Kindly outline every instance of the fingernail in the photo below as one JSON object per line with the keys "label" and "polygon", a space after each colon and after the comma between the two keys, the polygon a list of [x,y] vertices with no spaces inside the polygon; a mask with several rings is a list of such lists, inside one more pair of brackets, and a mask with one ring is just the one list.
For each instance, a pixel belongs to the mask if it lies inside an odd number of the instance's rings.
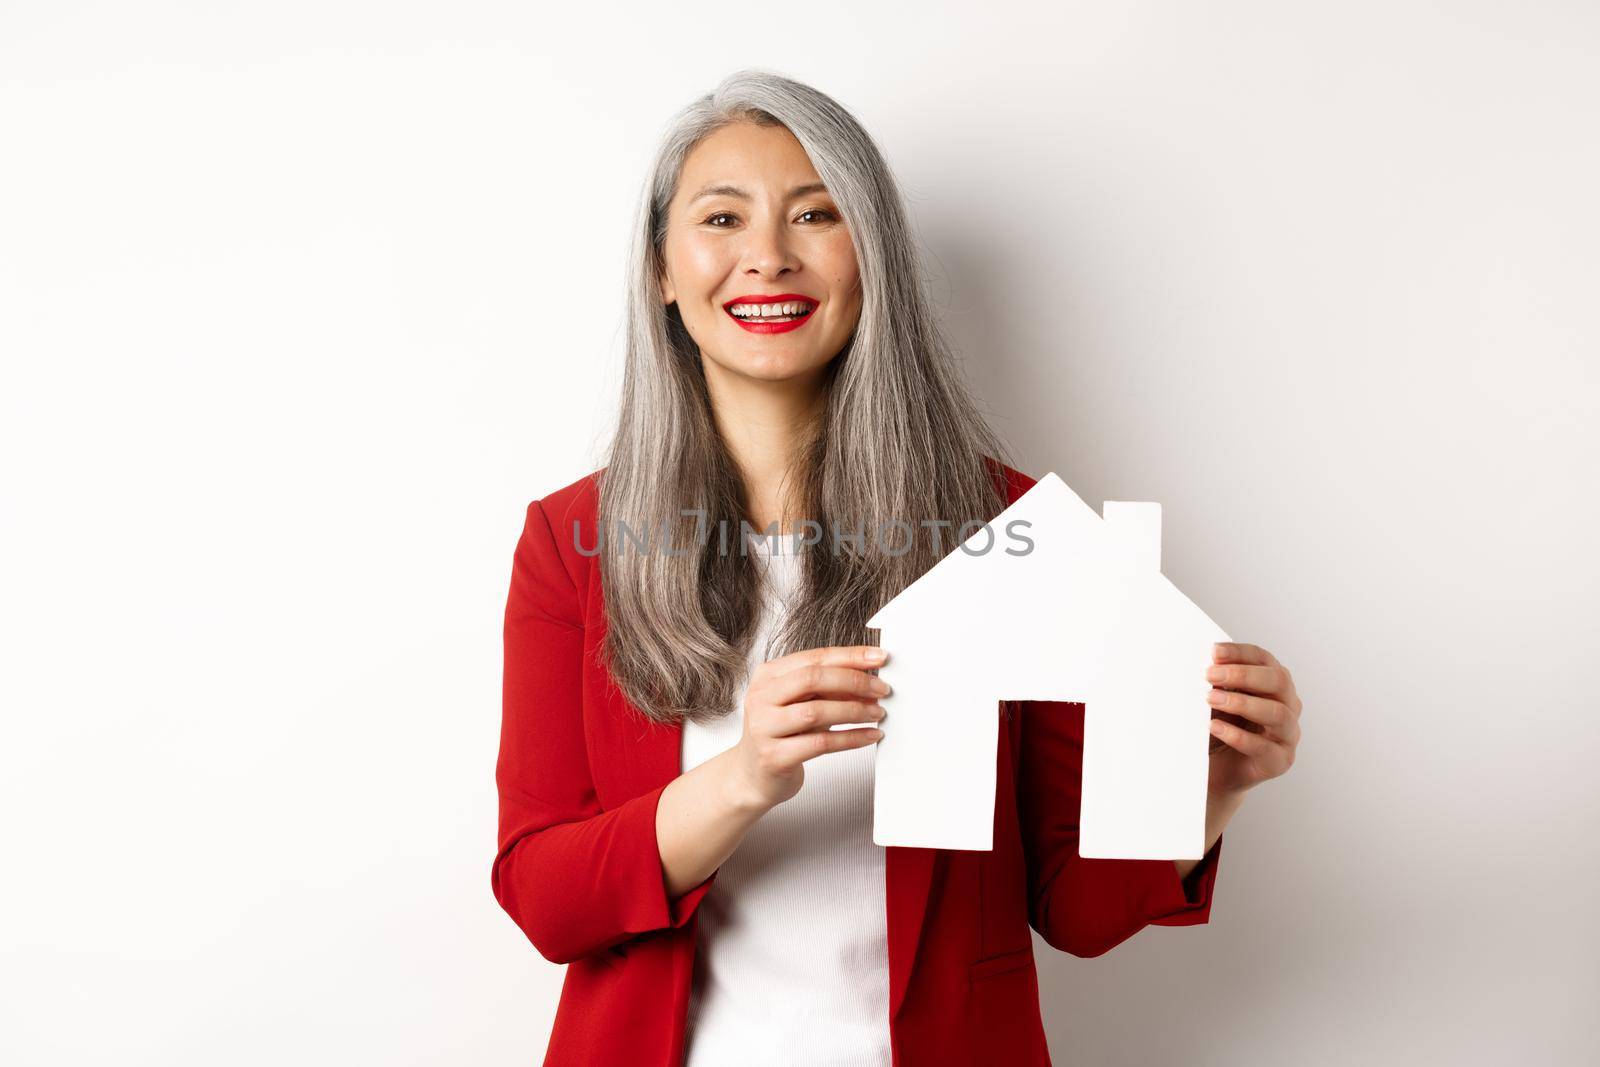
{"label": "fingernail", "polygon": [[872,648],[866,652],[865,657],[869,662],[880,663],[886,659],[886,652],[880,648]]}
{"label": "fingernail", "polygon": [[892,690],[888,683],[879,678],[873,678],[872,690],[879,695],[888,695]]}
{"label": "fingernail", "polygon": [[1225,654],[1225,645],[1220,643],[1215,643],[1213,646],[1213,654],[1214,658],[1222,658]]}

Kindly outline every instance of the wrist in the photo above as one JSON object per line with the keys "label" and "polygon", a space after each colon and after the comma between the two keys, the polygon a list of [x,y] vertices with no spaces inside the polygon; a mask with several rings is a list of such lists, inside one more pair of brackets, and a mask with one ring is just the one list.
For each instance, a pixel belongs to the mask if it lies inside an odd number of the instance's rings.
{"label": "wrist", "polygon": [[1225,830],[1236,814],[1243,800],[1244,790],[1219,794],[1208,792],[1206,817],[1207,841],[1208,850]]}
{"label": "wrist", "polygon": [[712,760],[720,782],[720,793],[724,808],[731,816],[753,822],[765,813],[769,807],[765,800],[749,783],[736,759],[737,749],[731,748]]}

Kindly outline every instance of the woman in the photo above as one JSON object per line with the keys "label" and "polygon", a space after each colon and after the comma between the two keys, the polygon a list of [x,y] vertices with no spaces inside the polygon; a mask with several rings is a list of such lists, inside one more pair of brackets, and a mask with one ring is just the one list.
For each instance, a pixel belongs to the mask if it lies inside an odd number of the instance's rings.
{"label": "woman", "polygon": [[[1007,703],[1001,719],[993,851],[879,848],[871,842],[871,746],[893,728],[876,699],[886,691],[864,620],[952,548],[949,531],[994,517],[1033,483],[1013,467],[966,392],[932,314],[897,188],[873,142],[843,107],[819,92],[781,76],[737,73],[679,115],[657,156],[636,224],[621,419],[605,467],[531,504],[516,552],[505,626],[505,705],[499,762],[500,828],[492,881],[496,898],[545,958],[568,965],[545,1064],[1048,1064],[1029,929],[1065,952],[1097,956],[1145,926],[1207,922],[1223,829],[1248,788],[1288,769],[1298,740],[1300,703],[1288,672],[1257,645],[1218,646],[1206,854],[1200,862],[1083,860],[1076,848],[1082,705]],[[909,546],[849,537],[891,518],[912,520]]]}

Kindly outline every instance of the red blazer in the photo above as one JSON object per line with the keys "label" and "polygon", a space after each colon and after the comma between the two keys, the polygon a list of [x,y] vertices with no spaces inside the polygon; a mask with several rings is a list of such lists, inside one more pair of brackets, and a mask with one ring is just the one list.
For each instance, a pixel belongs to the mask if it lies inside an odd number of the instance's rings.
{"label": "red blazer", "polygon": [[[678,1067],[683,1060],[687,1004],[695,955],[695,913],[716,875],[675,899],[667,896],[655,833],[656,806],[665,786],[681,773],[681,728],[657,725],[632,710],[597,657],[607,627],[597,558],[577,550],[594,547],[599,470],[531,504],[515,554],[506,614],[503,721],[496,773],[499,801],[498,848],[490,877],[495,898],[545,959],[568,965],[544,1061],[545,1067]],[[1149,924],[1174,926],[1207,923],[1221,839],[1184,884],[1171,861],[1082,859],[1076,850],[1083,721],[1082,704],[1008,701],[1011,714],[1000,719],[994,845],[992,851],[886,848],[886,923],[890,987],[889,1025],[896,1067],[957,1064],[1049,1065],[1029,927],[1058,950],[1085,957],[1102,954]],[[1035,480],[1004,466],[1009,501],[1025,492]]]}

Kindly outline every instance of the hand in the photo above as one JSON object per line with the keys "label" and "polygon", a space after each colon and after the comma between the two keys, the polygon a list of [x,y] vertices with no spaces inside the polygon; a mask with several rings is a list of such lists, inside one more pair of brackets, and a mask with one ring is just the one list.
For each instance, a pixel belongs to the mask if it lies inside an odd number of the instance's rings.
{"label": "hand", "polygon": [[1218,643],[1213,650],[1214,665],[1207,669],[1206,678],[1215,685],[1207,697],[1213,709],[1211,752],[1208,790],[1215,796],[1229,799],[1262,782],[1281,775],[1292,766],[1301,734],[1299,722],[1302,708],[1291,674],[1268,650],[1252,644]]}
{"label": "hand", "polygon": [[735,775],[755,805],[765,810],[794,796],[804,783],[803,762],[828,752],[864,747],[882,738],[882,730],[870,727],[833,731],[832,725],[879,722],[886,712],[876,699],[889,691],[888,684],[867,672],[886,661],[884,650],[871,646],[838,646],[802,650],[762,664],[753,673],[745,699],[742,737],[733,750]]}

